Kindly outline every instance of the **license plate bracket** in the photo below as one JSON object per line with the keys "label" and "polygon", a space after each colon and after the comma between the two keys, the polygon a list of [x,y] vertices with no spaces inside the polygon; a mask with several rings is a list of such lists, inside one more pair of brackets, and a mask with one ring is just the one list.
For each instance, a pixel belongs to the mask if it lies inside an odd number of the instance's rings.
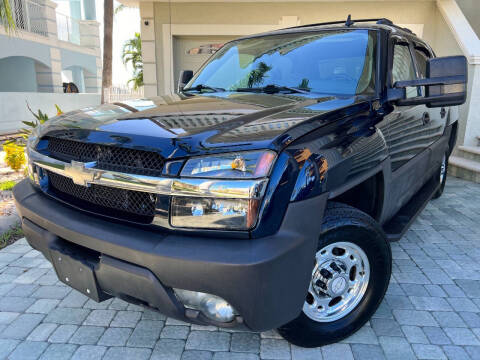
{"label": "license plate bracket", "polygon": [[99,303],[112,297],[102,291],[99,286],[95,274],[95,269],[100,261],[90,254],[83,253],[77,249],[73,249],[68,246],[63,246],[56,241],[49,249],[54,268],[60,281],[84,294]]}

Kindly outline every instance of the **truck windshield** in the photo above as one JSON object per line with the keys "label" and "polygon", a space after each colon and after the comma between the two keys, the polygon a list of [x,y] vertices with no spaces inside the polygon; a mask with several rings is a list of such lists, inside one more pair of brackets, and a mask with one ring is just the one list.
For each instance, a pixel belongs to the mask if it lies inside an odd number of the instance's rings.
{"label": "truck windshield", "polygon": [[375,32],[361,29],[351,30],[340,29],[309,32],[270,35],[234,41],[226,44],[207,62],[186,86],[184,90],[197,91],[259,91],[267,89],[274,90],[299,90],[299,92],[313,92],[343,95],[370,94],[375,92]]}

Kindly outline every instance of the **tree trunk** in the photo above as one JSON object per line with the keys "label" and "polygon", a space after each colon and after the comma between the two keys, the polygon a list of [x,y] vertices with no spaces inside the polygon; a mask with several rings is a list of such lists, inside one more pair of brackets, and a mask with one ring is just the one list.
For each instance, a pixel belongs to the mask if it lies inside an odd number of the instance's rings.
{"label": "tree trunk", "polygon": [[104,0],[104,31],[103,54],[103,62],[102,85],[102,104],[105,100],[104,97],[105,89],[111,87],[112,83],[112,43],[113,21],[113,0]]}

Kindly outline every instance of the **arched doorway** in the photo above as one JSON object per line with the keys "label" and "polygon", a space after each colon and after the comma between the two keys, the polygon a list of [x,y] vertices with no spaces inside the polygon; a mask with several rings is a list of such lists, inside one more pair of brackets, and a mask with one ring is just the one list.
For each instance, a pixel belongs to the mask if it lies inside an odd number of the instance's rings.
{"label": "arched doorway", "polygon": [[11,56],[0,59],[0,92],[53,92],[53,84],[51,68],[44,64],[32,58],[23,56]]}
{"label": "arched doorway", "polygon": [[62,70],[62,81],[65,85],[65,83],[71,84],[72,82],[78,89],[79,93],[84,93],[85,91],[85,76],[84,71],[85,71],[82,67],[78,66],[71,66]]}

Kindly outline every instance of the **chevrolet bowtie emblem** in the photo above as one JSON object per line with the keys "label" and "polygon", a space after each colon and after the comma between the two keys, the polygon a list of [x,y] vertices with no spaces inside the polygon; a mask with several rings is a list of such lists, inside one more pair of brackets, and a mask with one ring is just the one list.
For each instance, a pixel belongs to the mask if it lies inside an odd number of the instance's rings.
{"label": "chevrolet bowtie emblem", "polygon": [[97,174],[97,173],[92,167],[96,166],[96,162],[91,162],[85,163],[72,160],[70,164],[65,165],[64,170],[64,175],[72,179],[75,184],[87,187],[91,183],[93,182]]}

